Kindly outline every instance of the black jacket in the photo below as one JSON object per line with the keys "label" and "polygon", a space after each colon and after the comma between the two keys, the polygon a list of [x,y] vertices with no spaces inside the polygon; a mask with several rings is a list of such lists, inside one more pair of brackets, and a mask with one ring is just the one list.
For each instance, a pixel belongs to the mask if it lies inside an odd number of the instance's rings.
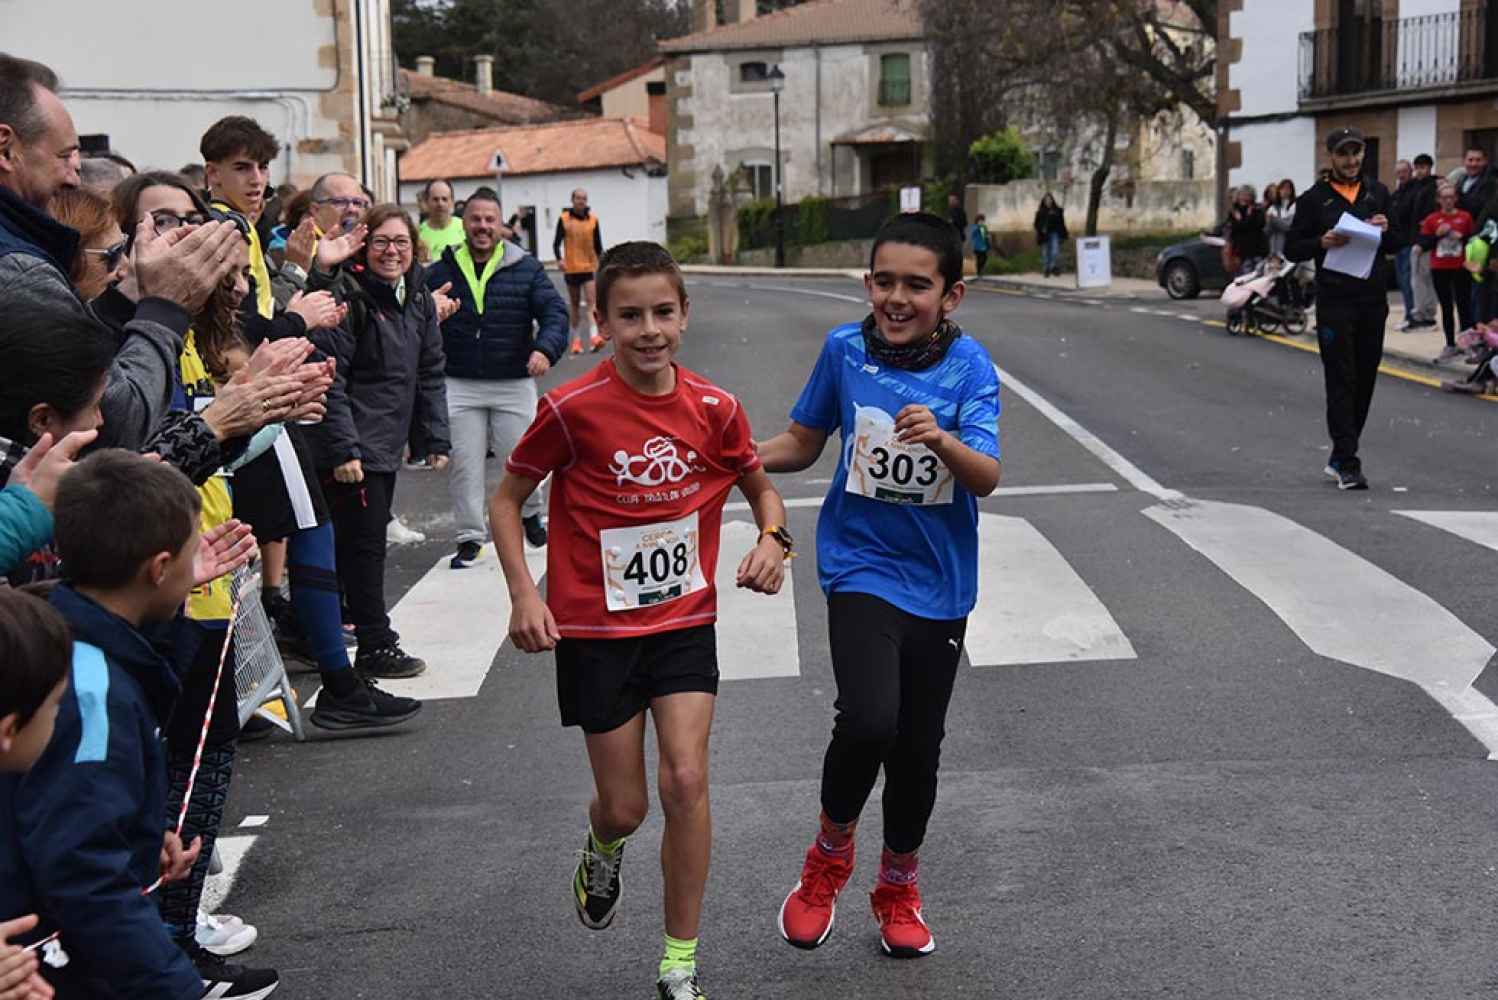
{"label": "black jacket", "polygon": [[1483,171],[1470,191],[1466,190],[1467,178],[1463,178],[1457,183],[1458,199],[1458,207],[1469,212],[1475,220],[1482,218],[1493,201],[1498,195],[1498,172],[1490,163]]}
{"label": "black jacket", "polygon": [[58,586],[48,598],[70,626],[75,642],[70,684],[60,704],[53,737],[36,765],[26,775],[0,775],[0,921],[36,911],[42,922],[24,940],[33,941],[59,930],[70,961],[64,969],[43,969],[61,1000],[84,997],[108,1000],[195,1000],[203,995],[202,978],[168,934],[154,898],[141,892],[157,878],[167,804],[167,769],[161,731],[181,692],[180,669],[196,651],[196,637],[181,621],[152,632],[152,639],[175,639],[170,663],[144,633],[68,586]]}
{"label": "black jacket", "polygon": [[1329,182],[1319,181],[1298,198],[1294,222],[1286,242],[1286,257],[1297,262],[1314,259],[1317,267],[1316,280],[1319,295],[1343,301],[1364,300],[1386,303],[1389,265],[1385,255],[1396,251],[1402,243],[1393,222],[1385,232],[1370,275],[1364,279],[1326,269],[1323,265],[1326,252],[1320,245],[1321,236],[1333,229],[1345,211],[1364,221],[1376,215],[1390,216],[1393,206],[1392,198],[1386,187],[1378,181],[1364,177],[1355,203],[1350,203],[1332,188]]}
{"label": "black jacket", "polygon": [[320,349],[337,359],[338,414],[330,394],[329,414],[315,435],[318,465],[325,471],[357,457],[368,472],[396,472],[401,468],[402,453],[413,426],[428,441],[431,455],[447,454],[451,451],[444,377],[445,359],[435,302],[424,282],[422,265],[414,263],[406,275],[405,305],[397,301],[395,290],[362,267],[343,267],[332,284],[336,297],[349,305],[349,316],[339,328],[314,331],[310,336]]}
{"label": "black jacket", "polygon": [[1393,192],[1393,213],[1391,217],[1391,226],[1399,235],[1402,246],[1412,246],[1417,242],[1420,225],[1424,218],[1437,209],[1436,193],[1437,181],[1433,175],[1422,179],[1413,179]]}
{"label": "black jacket", "polygon": [[1058,205],[1049,209],[1043,207],[1038,207],[1034,218],[1033,227],[1036,233],[1037,244],[1043,244],[1051,232],[1057,232],[1062,240],[1067,240],[1069,236],[1064,217],[1064,210]]}
{"label": "black jacket", "polygon": [[429,289],[451,283],[450,296],[458,300],[461,308],[441,324],[447,376],[464,379],[492,380],[529,378],[528,361],[532,351],[540,351],[555,365],[567,348],[568,320],[567,306],[539,262],[516,245],[501,242],[504,256],[484,283],[480,272],[478,288],[470,285],[458,261],[455,247],[446,248],[438,261],[425,270],[425,282]]}
{"label": "black jacket", "polygon": [[[1267,257],[1268,253],[1268,240],[1266,232],[1266,216],[1263,208],[1256,204],[1246,208],[1236,205],[1230,207],[1223,229],[1235,254],[1242,260]],[[1233,217],[1235,212],[1240,213],[1240,218]]]}

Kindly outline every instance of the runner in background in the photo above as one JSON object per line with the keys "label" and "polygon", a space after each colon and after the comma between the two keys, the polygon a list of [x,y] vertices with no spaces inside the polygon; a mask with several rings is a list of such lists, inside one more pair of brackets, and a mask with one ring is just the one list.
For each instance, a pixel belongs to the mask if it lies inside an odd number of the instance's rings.
{"label": "runner in background", "polygon": [[465,236],[462,219],[454,215],[454,194],[450,183],[441,179],[432,179],[424,188],[420,201],[425,216],[419,227],[420,246],[426,251],[419,259],[422,263],[437,260],[448,246],[459,246],[464,242]]}
{"label": "runner in background", "polygon": [[568,292],[571,353],[577,355],[583,353],[582,340],[584,328],[590,329],[590,349],[596,353],[606,342],[592,326],[590,315],[595,305],[595,274],[604,248],[598,218],[591,213],[586,190],[579,188],[572,193],[570,208],[564,209],[559,218],[554,238],[553,252],[563,271]]}

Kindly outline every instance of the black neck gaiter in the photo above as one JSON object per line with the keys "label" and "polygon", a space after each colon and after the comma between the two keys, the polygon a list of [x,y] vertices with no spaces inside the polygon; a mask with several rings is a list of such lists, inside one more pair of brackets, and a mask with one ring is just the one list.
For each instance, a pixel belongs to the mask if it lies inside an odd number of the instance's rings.
{"label": "black neck gaiter", "polygon": [[899,346],[888,343],[878,331],[874,317],[871,313],[863,322],[862,332],[867,355],[879,364],[894,368],[915,371],[925,370],[939,363],[962,332],[956,324],[944,318],[933,333],[913,343]]}

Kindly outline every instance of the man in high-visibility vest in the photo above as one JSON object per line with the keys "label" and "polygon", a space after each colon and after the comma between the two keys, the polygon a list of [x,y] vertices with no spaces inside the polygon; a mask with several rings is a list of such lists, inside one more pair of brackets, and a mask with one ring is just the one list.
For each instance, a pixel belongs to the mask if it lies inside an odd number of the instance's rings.
{"label": "man in high-visibility vest", "polygon": [[[594,276],[604,248],[598,218],[591,212],[586,191],[580,188],[571,193],[571,206],[560,213],[554,238],[554,256],[560,262],[568,292],[571,353],[577,355],[583,352],[582,339],[584,329],[588,330],[591,350],[597,352],[605,343],[592,325],[591,312],[594,302]],[[581,304],[585,298],[586,308]]]}

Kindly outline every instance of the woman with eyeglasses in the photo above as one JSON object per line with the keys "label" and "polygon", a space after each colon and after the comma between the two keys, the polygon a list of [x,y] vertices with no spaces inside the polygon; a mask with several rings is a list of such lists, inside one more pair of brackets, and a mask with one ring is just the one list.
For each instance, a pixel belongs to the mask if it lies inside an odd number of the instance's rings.
{"label": "woman with eyeglasses", "polygon": [[53,198],[50,211],[53,219],[80,232],[79,249],[72,263],[69,278],[80,298],[86,302],[96,299],[113,284],[123,279],[127,273],[126,240],[116,220],[108,200],[88,188],[63,189]]}
{"label": "woman with eyeglasses", "polygon": [[342,328],[314,333],[314,342],[337,359],[337,380],[346,390],[336,398],[349,409],[349,419],[329,419],[319,436],[324,489],[333,512],[341,585],[358,638],[356,669],[376,677],[410,677],[425,670],[425,662],[405,652],[390,624],[384,592],[387,535],[397,472],[402,467],[403,451],[413,427],[428,443],[428,464],[437,470],[447,466],[450,444],[444,373],[446,363],[436,301],[426,286],[423,266],[416,261],[417,226],[398,205],[376,205],[363,217],[369,236],[363,249],[331,275],[333,291],[350,309]]}

